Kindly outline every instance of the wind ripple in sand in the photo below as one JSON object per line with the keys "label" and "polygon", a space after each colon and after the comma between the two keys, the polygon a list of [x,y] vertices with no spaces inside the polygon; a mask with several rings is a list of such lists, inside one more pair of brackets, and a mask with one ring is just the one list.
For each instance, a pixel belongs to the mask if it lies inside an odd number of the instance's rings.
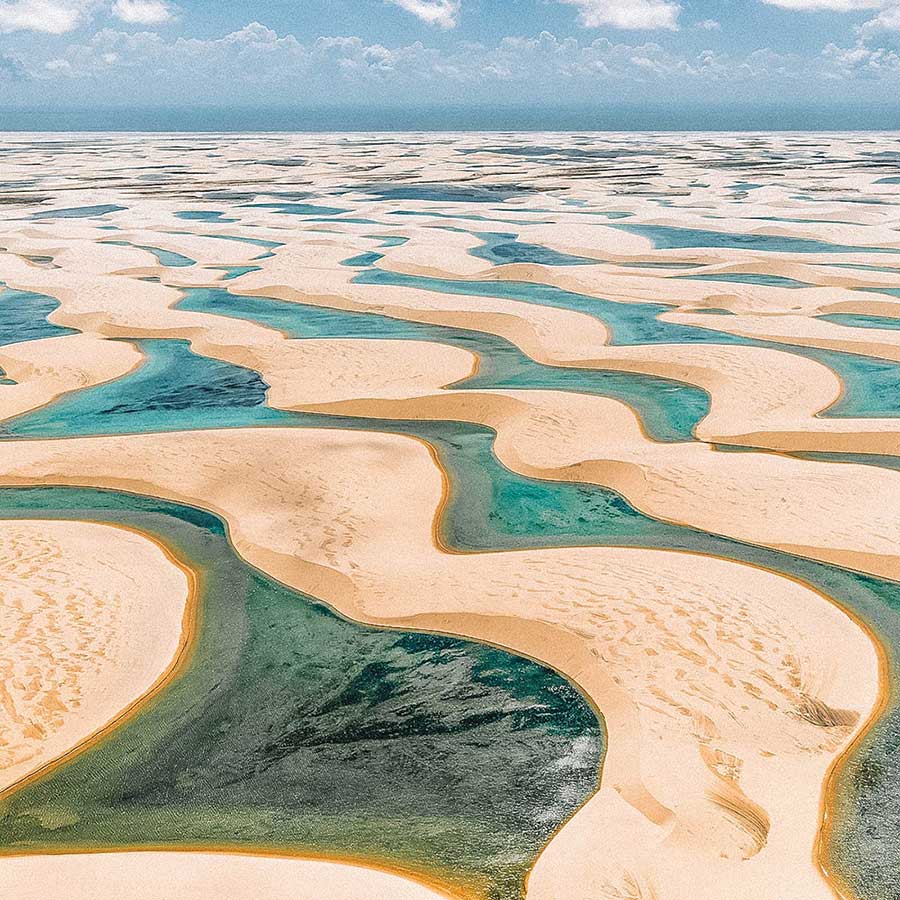
{"label": "wind ripple in sand", "polygon": [[[581,685],[605,713],[609,740],[603,788],[551,844],[531,876],[531,896],[550,900],[565,882],[567,897],[595,898],[605,882],[632,873],[665,881],[657,896],[682,897],[693,858],[716,870],[712,890],[727,882],[731,898],[758,897],[778,882],[807,898],[829,896],[811,859],[819,818],[819,788],[832,761],[867,718],[878,696],[879,661],[867,634],[814,591],[779,576],[722,560],[664,551],[577,549],[458,555],[443,554],[431,541],[431,524],[442,495],[442,482],[426,448],[398,436],[320,430],[244,429],[161,435],[68,440],[62,457],[55,441],[15,446],[20,463],[4,463],[6,484],[28,484],[39,471],[46,481],[126,489],[215,508],[227,517],[235,547],[248,561],[357,619],[400,627],[433,629],[495,642],[549,662]],[[826,663],[818,657],[821,645],[844,649]],[[254,463],[264,452],[268,461],[265,473]]]}

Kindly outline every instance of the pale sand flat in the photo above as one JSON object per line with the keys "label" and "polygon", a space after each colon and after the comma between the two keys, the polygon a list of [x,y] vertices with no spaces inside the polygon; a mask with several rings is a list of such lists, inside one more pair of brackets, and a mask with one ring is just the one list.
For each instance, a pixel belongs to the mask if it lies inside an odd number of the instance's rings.
{"label": "pale sand flat", "polygon": [[15,384],[0,386],[0,420],[5,420],[45,405],[70,392],[91,387],[123,377],[140,365],[143,355],[131,344],[105,340],[95,335],[76,333],[0,347],[0,366]]}
{"label": "pale sand flat", "polygon": [[[485,304],[481,298],[436,293],[409,288],[390,288],[350,283],[352,272],[341,271],[335,263],[344,251],[339,247],[312,249],[300,242],[280,249],[275,260],[266,261],[262,271],[238,278],[229,291],[360,311],[371,311],[397,318],[443,325],[467,325],[508,339],[537,361],[545,364],[619,370],[671,378],[701,387],[712,396],[711,416],[700,425],[696,436],[711,443],[735,443],[787,451],[837,450],[853,446],[859,453],[900,454],[900,422],[894,419],[847,418],[816,418],[840,397],[840,381],[828,367],[794,353],[730,345],[673,345],[607,346],[608,334],[600,321],[586,315],[510,301]],[[783,343],[813,344],[890,357],[895,353],[890,333],[842,326],[796,317],[807,327],[835,335],[830,342],[782,339]],[[693,315],[672,312],[661,317],[679,323],[741,333],[729,324],[742,317]],[[768,317],[756,321],[769,338],[783,318]],[[324,254],[335,266],[311,269],[310,256]],[[826,307],[842,294],[835,289],[823,289],[828,298],[818,298]],[[773,289],[779,296],[810,292]],[[551,317],[535,315],[534,310],[559,314]],[[287,285],[302,284],[301,290]]]}
{"label": "pale sand flat", "polygon": [[188,576],[156,542],[123,528],[86,522],[21,520],[0,522],[0,791],[8,788],[102,730],[163,678],[184,646],[190,584]]}
{"label": "pale sand flat", "polygon": [[[605,787],[553,842],[532,875],[530,895],[549,900],[631,896],[737,898],[830,896],[811,860],[823,772],[864,720],[874,700],[873,648],[860,631],[812,591],[731,563],[645,551],[558,551],[448,560],[423,539],[435,502],[434,472],[398,439],[356,435],[323,447],[304,435],[205,435],[182,444],[110,446],[114,472],[93,469],[98,443],[69,461],[82,442],[45,443],[24,477],[111,478],[154,493],[169,489],[223,508],[248,559],[364,617],[392,613],[413,597],[423,625],[499,641],[545,659],[548,652],[602,704],[612,737]],[[646,163],[684,140],[642,135],[643,158],[615,160],[616,176],[606,183],[569,178],[558,166],[484,152],[485,136],[467,135],[425,148],[414,135],[415,159],[391,144],[356,182],[453,181],[532,185],[552,193],[521,196],[497,212],[475,203],[368,203],[363,192],[333,202],[386,226],[331,222],[332,247],[300,234],[306,225],[268,210],[228,206],[236,225],[180,221],[181,200],[142,196],[113,219],[137,237],[164,229],[213,233],[253,225],[261,235],[285,234],[289,247],[230,287],[266,295],[266,279],[298,300],[442,324],[469,325],[510,338],[539,361],[681,376],[712,393],[712,412],[697,435],[773,447],[891,452],[897,432],[891,420],[816,420],[840,390],[833,372],[797,356],[747,348],[609,348],[604,326],[589,317],[521,304],[348,284],[354,271],[337,266],[366,236],[400,221],[387,208],[444,212],[402,223],[413,247],[390,249],[384,262],[455,277],[504,277],[584,286],[583,292],[637,302],[667,302],[680,308],[722,306],[746,317],[770,314],[746,327],[782,333],[772,314],[894,309],[891,299],[848,289],[891,285],[891,274],[825,268],[837,262],[882,265],[895,258],[877,254],[764,254],[743,250],[651,250],[649,242],[563,208],[558,193],[566,190],[606,209],[631,211],[639,222],[818,238],[861,245],[897,242],[892,208],[801,201],[792,195],[810,190],[891,196],[892,187],[875,185],[877,173],[784,163],[778,180],[737,203],[732,197],[735,174],[705,165],[743,140],[724,134],[657,171]],[[380,394],[378,376],[399,358],[385,347],[348,346],[296,348],[268,328],[171,310],[179,292],[112,273],[161,273],[146,251],[91,246],[116,234],[74,220],[37,225],[3,222],[3,243],[22,253],[56,249],[62,272],[3,256],[17,286],[35,286],[64,302],[52,320],[107,337],[184,337],[200,352],[264,371],[273,405],[356,409],[361,415],[410,414],[494,423],[499,457],[519,471],[612,484],[643,510],[888,574],[897,572],[896,479],[867,467],[798,463],[768,455],[717,454],[701,446],[654,446],[622,405],[556,393],[479,392],[462,399],[437,390],[472,361],[464,354],[409,347],[409,366]],[[469,236],[454,237],[442,271],[436,224],[506,232],[567,252],[613,259],[688,260],[798,278],[818,285],[808,291],[674,280],[673,271],[578,267],[497,267],[485,276],[467,252]],[[230,184],[238,168],[260,187],[290,181],[290,173],[246,161],[295,152],[310,158],[302,176],[319,189],[345,188],[355,152],[316,135],[221,141],[220,155],[180,181],[182,192]],[[60,178],[57,154],[29,147],[57,207],[107,202],[110,190],[70,190],[79,177],[107,174],[111,160],[76,154]],[[180,165],[183,156],[160,139],[144,140],[146,160]],[[797,716],[798,709],[821,719],[821,706],[852,712],[837,731]],[[845,222],[763,223],[753,217],[811,213]],[[853,136],[822,138],[836,157],[860,153]],[[200,266],[232,254],[188,239]],[[785,160],[797,158],[790,136],[774,136],[768,144]],[[247,473],[251,459],[277,451],[272,473]],[[12,155],[9,178],[33,178],[35,170]],[[821,646],[840,648],[832,671],[823,673]],[[885,343],[884,335],[847,335],[853,345]],[[528,215],[536,224],[495,228],[492,223]],[[166,458],[152,463],[166,473],[139,470],[157,448]],[[198,284],[205,275],[181,272],[170,283]],[[445,218],[450,213],[487,215],[488,221]],[[122,191],[129,192],[130,167],[122,166]],[[559,136],[534,135],[528,141],[559,142]],[[215,201],[196,201],[189,208],[217,208]],[[311,511],[320,523],[304,538]],[[250,477],[249,499],[235,496]],[[660,209],[660,195],[681,209]]]}
{"label": "pale sand flat", "polygon": [[672,312],[661,315],[664,320],[707,329],[711,328],[732,334],[787,344],[848,352],[893,361],[900,361],[900,329],[896,330],[846,326],[805,316],[754,317],[738,315],[717,317],[721,320],[720,324],[711,322],[709,316],[678,312]]}
{"label": "pale sand flat", "polygon": [[[140,289],[123,296],[114,277],[93,277],[94,292],[56,289],[64,304],[55,314],[66,320],[90,317],[96,327],[115,333],[191,338],[197,351],[258,370],[273,387],[269,401],[276,406],[377,417],[452,418],[489,424],[502,433],[497,452],[515,470],[544,477],[598,481],[623,492],[639,509],[719,533],[886,575],[898,574],[893,518],[885,504],[893,501],[898,475],[866,468],[841,466],[824,480],[822,465],[735,454],[716,454],[699,445],[656,445],[641,436],[628,409],[611,401],[560,392],[519,392],[514,409],[533,408],[525,433],[515,438],[517,458],[505,450],[504,432],[512,428],[503,392],[479,392],[480,402],[468,391],[427,398],[427,394],[468,374],[473,359],[466,352],[442,345],[384,341],[287,341],[277,332],[247,322],[168,309],[179,293],[161,285],[136,282]],[[777,353],[749,348],[675,348],[658,345],[650,348],[607,348],[616,367],[686,378],[721,396],[722,372],[739,371],[751,351],[760,359],[731,379],[725,403],[715,409],[721,435],[704,431],[704,436],[753,441],[755,433],[768,432],[759,442],[791,449],[800,446],[824,449],[850,441],[872,452],[890,452],[897,444],[898,425],[892,420],[815,420],[814,414],[835,400],[836,380],[827,368],[785,353],[781,368],[771,360]],[[560,317],[527,322],[531,337],[539,336],[544,349],[588,341],[574,352],[597,354],[597,340],[584,332],[578,314],[551,309]],[[853,510],[857,490],[872,494],[871,519],[847,520],[843,514],[833,518],[835,534],[817,525],[819,514],[800,512],[812,502],[819,511],[846,495],[845,507]],[[800,374],[808,389],[787,394],[767,390],[754,404],[740,399],[756,379],[783,370],[780,387]],[[785,488],[796,501],[787,510],[758,485],[782,471]],[[414,291],[413,303],[440,304],[441,294]],[[547,466],[540,461],[543,445],[557,448],[559,461]],[[500,331],[519,321],[516,316],[485,313],[483,319],[500,319]],[[791,487],[805,470],[805,498]],[[606,430],[586,429],[585,422],[609,422]],[[743,514],[747,504],[761,512],[759,519]],[[653,366],[630,362],[641,357],[656,360]],[[311,249],[302,244],[295,249],[302,259]],[[464,316],[459,298],[448,298]],[[39,275],[60,279],[56,269]],[[542,308],[515,303],[541,315]],[[314,281],[319,271],[307,270],[307,278]]]}
{"label": "pale sand flat", "polygon": [[[415,275],[442,277],[449,271],[452,277],[463,278],[474,278],[492,267],[489,261],[471,255],[468,251],[483,244],[482,240],[467,232],[462,233],[445,230],[419,228],[410,231],[410,240],[399,246],[378,251],[386,254],[393,270]],[[487,222],[484,230],[488,230]]]}
{"label": "pale sand flat", "polygon": [[[27,442],[4,447],[2,483],[48,482],[104,486],[153,494],[210,508],[228,519],[235,547],[247,560],[293,586],[327,601],[349,616],[375,624],[432,629],[490,641],[544,660],[580,684],[603,710],[610,738],[602,790],[555,839],[533,875],[531,897],[595,900],[606,881],[652,880],[660,898],[683,898],[684,876],[701,865],[714,875],[692,896],[719,900],[722,878],[735,886],[729,899],[768,896],[776,883],[809,900],[831,896],[813,860],[822,785],[829,767],[867,719],[878,699],[879,659],[867,633],[817,593],[793,581],[737,563],[677,552],[597,548],[449,555],[434,545],[430,528],[443,491],[440,474],[422,444],[399,436],[319,430],[249,430]],[[840,648],[823,664],[819,647]],[[616,830],[596,827],[610,816]],[[264,471],[254,462],[265,454]]]}
{"label": "pale sand flat", "polygon": [[[464,351],[442,345],[384,341],[286,341],[279,333],[248,322],[169,309],[179,293],[162,285],[134,282],[136,289],[123,294],[114,276],[90,276],[91,291],[54,287],[64,306],[52,315],[68,322],[89,322],[110,334],[187,338],[198,352],[258,370],[273,387],[270,398],[272,405],[382,417],[451,418],[488,423],[500,430],[509,427],[501,413],[485,418],[469,393],[436,397],[437,401],[377,407],[376,400],[420,400],[432,391],[468,375],[473,359]],[[513,308],[523,306],[536,315],[524,323],[517,314],[482,311],[481,326],[516,338],[535,355],[553,361],[552,350],[565,347],[575,361],[604,367],[603,354],[608,354],[610,367],[685,379],[710,391],[714,399],[714,419],[700,428],[705,439],[748,443],[788,450],[857,447],[859,452],[896,452],[899,425],[893,420],[837,420],[814,417],[837,398],[835,377],[827,368],[796,356],[751,348],[685,347],[602,347],[605,331],[600,323],[580,314],[505,301]],[[750,470],[761,462],[742,455],[713,455],[702,447],[661,448],[643,440],[633,448],[622,447],[624,430],[611,429],[597,447],[581,437],[584,427],[571,412],[579,408],[593,420],[602,421],[616,405],[574,394],[541,392],[542,411],[528,427],[539,432],[534,444],[554,439],[564,451],[565,464],[586,463],[581,475],[623,491],[641,509],[734,537],[785,548],[883,574],[897,573],[895,551],[879,544],[868,525],[846,546],[842,535],[829,538],[810,526],[797,530],[796,523],[766,538],[765,517],[756,525],[739,514],[737,506],[748,501],[751,488],[733,484],[760,474]],[[464,321],[480,314],[463,308],[472,298],[443,297],[428,291],[391,291],[405,306],[394,313],[422,319]],[[607,464],[612,461],[639,463],[642,455],[659,462],[659,485],[679,480],[686,459],[698,474],[680,482],[684,497],[670,510],[673,489],[634,492],[633,480]],[[734,499],[735,515],[712,515],[719,504],[689,498],[699,482]],[[301,261],[331,245],[290,245],[288,255],[276,257],[299,277]],[[855,488],[856,479],[893,478],[891,474],[843,468],[832,477]],[[56,271],[30,270],[46,281],[76,278]],[[332,269],[305,270],[307,280],[330,279]],[[523,464],[549,478],[560,475],[523,457]],[[792,379],[807,384],[803,390],[781,391]],[[583,320],[594,321],[601,333],[592,334],[581,327]],[[571,423],[571,431],[554,427],[558,414]],[[292,299],[301,293],[285,287],[274,291]],[[380,288],[353,284],[354,292],[367,287],[381,301]],[[752,388],[772,377],[772,388],[761,392]],[[775,460],[762,463],[774,471],[789,463]],[[531,391],[516,403],[535,403],[538,396]],[[324,405],[345,400],[351,405],[327,410]],[[811,482],[816,484],[821,467],[809,471]],[[444,301],[454,308],[449,314],[440,310]],[[347,276],[339,272],[333,277],[345,285]],[[810,496],[827,495],[829,491],[817,489]],[[893,496],[893,481],[883,496]],[[741,394],[758,398],[749,403]],[[355,299],[347,305],[367,305]]]}
{"label": "pale sand flat", "polygon": [[[640,372],[685,380],[707,390],[713,398],[713,414],[698,430],[698,437],[713,442],[731,442],[787,451],[844,449],[852,444],[857,452],[897,453],[900,444],[894,419],[819,419],[814,416],[834,401],[834,377],[827,369],[788,352],[781,361],[756,348],[666,346],[608,347],[605,326],[590,316],[510,301],[483,302],[483,298],[455,297],[408,289],[390,289],[391,305],[386,305],[384,288],[349,284],[354,272],[338,265],[349,249],[344,243],[298,241],[279,251],[277,259],[264,261],[269,269],[243,277],[231,290],[361,310],[371,310],[400,318],[451,325],[473,325],[512,340],[540,362]],[[130,280],[128,291],[121,291],[121,276],[79,276],[67,270],[37,270],[17,260],[10,267],[21,286],[45,291],[57,297],[63,306],[50,317],[55,321],[116,336],[182,337],[191,340],[195,350],[226,361],[257,368],[269,382],[279,381],[278,368],[264,361],[279,333],[249,322],[169,309],[179,298],[179,292],[169,287]],[[453,364],[435,369],[437,361],[453,354],[436,348],[431,361],[433,386],[445,385],[465,375]],[[714,323],[694,315],[689,324],[720,328],[734,317],[717,317]],[[82,263],[93,271],[101,269],[108,246],[95,249],[96,261]],[[322,362],[317,354],[329,351],[307,342],[296,354],[316,354],[314,368]],[[304,291],[266,283],[273,278],[305,284]],[[784,389],[792,381],[807,384],[799,400],[796,388]],[[338,358],[350,349],[363,352],[358,341],[355,348],[333,347]],[[871,350],[872,333],[861,335],[868,343],[851,349]],[[843,336],[849,329],[817,322]],[[775,384],[773,369],[786,375]],[[393,358],[387,345],[377,351]],[[284,365],[285,350],[275,352]],[[295,361],[288,366],[296,370],[304,364]],[[748,404],[746,397],[763,399]],[[252,349],[265,344],[265,352]],[[780,294],[798,293],[781,289]]]}
{"label": "pale sand flat", "polygon": [[[22,273],[30,285],[59,299],[61,306],[48,317],[55,323],[113,337],[187,339],[195,352],[258,371],[271,387],[271,402],[286,405],[326,399],[350,399],[360,396],[404,398],[427,394],[471,375],[476,359],[470,352],[451,346],[418,341],[287,339],[278,331],[239,319],[170,309],[182,296],[171,287],[109,275],[80,275],[62,270],[32,269],[16,259],[9,266],[11,283]],[[122,376],[142,358],[132,346],[102,340],[93,335],[83,334],[24,344],[0,348],[0,366],[8,356],[9,373],[28,371],[24,364],[14,364],[17,357],[42,360],[48,385],[41,396],[56,386],[70,390]],[[85,371],[65,369],[66,347],[84,351],[77,357]],[[10,416],[26,410],[24,391],[18,406],[12,404]],[[102,257],[108,248],[95,246],[95,255]],[[126,357],[132,364],[124,368]]]}
{"label": "pale sand flat", "polygon": [[129,853],[24,857],[0,860],[0,892],[17,900],[97,900],[98,885],[102,885],[104,895],[117,900],[296,900],[438,900],[452,896],[402,877],[373,869],[331,862],[222,854],[169,852],[133,852]]}
{"label": "pale sand flat", "polygon": [[[717,308],[739,313],[757,314],[814,315],[831,310],[836,304],[889,299],[876,293],[860,292],[860,288],[898,286],[898,276],[847,270],[840,276],[820,276],[823,267],[797,265],[794,256],[782,261],[760,260],[756,256],[753,261],[737,265],[703,265],[697,268],[665,270],[623,268],[618,266],[543,266],[533,263],[515,263],[494,267],[483,280],[493,280],[545,284],[590,297],[622,302],[642,302],[666,305],[686,310]],[[708,281],[699,276],[722,273],[778,275],[812,283],[809,287],[792,288],[773,285],[743,283],[738,281]],[[683,258],[683,250],[671,258],[674,262]],[[391,261],[388,257],[382,267],[391,268]]]}

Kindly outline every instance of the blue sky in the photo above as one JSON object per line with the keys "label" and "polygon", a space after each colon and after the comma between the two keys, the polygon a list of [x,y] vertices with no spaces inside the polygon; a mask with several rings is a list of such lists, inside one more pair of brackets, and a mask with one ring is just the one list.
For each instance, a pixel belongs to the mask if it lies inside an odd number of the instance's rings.
{"label": "blue sky", "polygon": [[251,0],[0,0],[0,106],[7,108],[248,106],[511,107],[550,109],[563,106],[780,104],[900,108],[900,0]]}

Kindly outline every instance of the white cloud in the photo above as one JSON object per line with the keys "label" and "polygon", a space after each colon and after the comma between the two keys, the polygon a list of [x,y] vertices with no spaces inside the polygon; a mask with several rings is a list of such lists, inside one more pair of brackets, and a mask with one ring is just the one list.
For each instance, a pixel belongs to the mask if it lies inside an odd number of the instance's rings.
{"label": "white cloud", "polygon": [[112,14],[124,22],[131,24],[150,25],[157,25],[169,22],[174,19],[174,8],[165,0],[115,0],[112,7]]}
{"label": "white cloud", "polygon": [[443,28],[452,28],[456,26],[460,5],[460,0],[387,0],[385,1],[399,7],[412,14],[428,24],[437,25]]}
{"label": "white cloud", "polygon": [[[804,11],[826,11],[843,12],[878,11],[876,15],[856,29],[861,42],[865,43],[876,34],[887,31],[900,31],[900,0],[763,0],[764,3],[789,10]],[[866,51],[856,47],[842,49],[830,43],[825,49],[824,56],[836,61],[853,59],[861,52],[865,55]],[[881,55],[871,59],[872,64],[877,68],[882,68],[883,60],[890,57],[890,51],[881,51]],[[858,70],[859,66],[854,64],[851,68]]]}
{"label": "white cloud", "polygon": [[592,28],[604,26],[610,26],[622,29],[647,30],[664,29],[677,30],[677,18],[681,8],[678,4],[667,0],[560,0],[560,2],[579,7],[581,21],[584,26]]}
{"label": "white cloud", "polygon": [[711,18],[696,22],[694,27],[700,30],[711,31],[717,31],[721,30],[721,23],[718,21]]}
{"label": "white cloud", "polygon": [[832,67],[829,74],[833,78],[855,78],[876,79],[888,77],[896,78],[900,73],[900,54],[895,50],[887,48],[870,48],[859,42],[852,47],[842,48],[830,43],[824,48],[823,57]]}
{"label": "white cloud", "polygon": [[611,97],[638,90],[652,97],[677,85],[714,84],[747,95],[754,85],[823,83],[826,79],[850,81],[863,78],[894,83],[900,80],[900,53],[858,40],[853,47],[830,46],[818,57],[783,54],[765,48],[740,56],[708,50],[691,54],[668,49],[653,41],[615,41],[603,36],[588,40],[557,36],[546,31],[534,37],[508,37],[491,46],[464,42],[440,49],[414,42],[406,45],[383,45],[355,36],[326,36],[304,45],[292,34],[281,34],[255,21],[238,30],[215,39],[168,38],[150,31],[128,32],[105,28],[84,42],[74,42],[56,57],[43,62],[23,60],[26,76],[46,82],[91,79],[103,91],[126,90],[149,81],[161,89],[190,90],[193,85],[219,85],[226,82],[241,97],[333,90],[358,96],[363,87],[384,92],[421,90],[424,96],[458,94],[463,90],[491,94],[498,83],[526,91],[536,87],[548,94],[562,90],[608,92]]}
{"label": "white cloud", "polygon": [[859,27],[858,32],[860,36],[863,40],[867,40],[874,35],[880,32],[889,31],[900,31],[900,2],[897,2],[885,8],[876,16]]}
{"label": "white cloud", "polygon": [[0,0],[0,32],[32,31],[58,35],[72,31],[82,23],[97,5],[95,0]]}

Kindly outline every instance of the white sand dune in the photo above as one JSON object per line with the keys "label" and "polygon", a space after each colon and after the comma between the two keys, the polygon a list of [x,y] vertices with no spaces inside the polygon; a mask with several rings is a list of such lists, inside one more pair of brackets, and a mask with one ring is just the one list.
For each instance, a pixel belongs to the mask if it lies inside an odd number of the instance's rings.
{"label": "white sand dune", "polygon": [[0,793],[99,732],[155,686],[169,671],[189,636],[189,576],[152,540],[118,527],[85,522],[21,520],[0,522],[0,747]]}
{"label": "white sand dune", "polygon": [[[494,642],[549,663],[582,686],[604,713],[609,739],[603,789],[556,838],[532,877],[531,897],[566,897],[594,900],[600,885],[630,879],[659,881],[658,897],[681,898],[695,859],[717,876],[692,896],[719,898],[722,882],[734,888],[728,898],[758,898],[785,884],[799,897],[831,896],[813,859],[822,787],[828,769],[879,701],[879,663],[875,646],[864,631],[818,593],[788,579],[729,561],[666,551],[594,548],[458,555],[444,553],[432,540],[432,524],[443,495],[442,479],[427,449],[414,440],[397,436],[326,430],[244,429],[238,430],[18,443],[0,449],[0,484],[27,484],[36,480],[131,490],[207,507],[227,518],[235,548],[251,563],[357,619],[376,624],[432,629]],[[824,667],[819,647],[841,648]],[[597,827],[610,816],[617,828]]]}
{"label": "white sand dune", "polygon": [[202,853],[159,852],[134,852],[130,853],[24,857],[0,860],[0,890],[10,891],[19,900],[96,900],[99,884],[105,894],[118,900],[237,900],[361,900],[438,900],[453,896],[399,876],[371,869],[332,862]]}
{"label": "white sand dune", "polygon": [[[896,208],[900,187],[881,183],[868,137],[820,135],[813,153],[793,135],[635,136],[505,136],[469,134],[424,143],[417,134],[340,143],[327,135],[211,136],[201,159],[168,136],[119,136],[75,152],[11,135],[4,158],[4,179],[28,185],[19,204],[0,210],[0,278],[13,287],[43,292],[61,302],[49,319],[82,333],[0,348],[0,365],[17,384],[0,386],[0,418],[8,419],[70,392],[123,377],[141,361],[134,338],[183,338],[199,353],[260,372],[272,407],[369,417],[473,422],[495,429],[497,458],[525,476],[608,485],[648,516],[900,580],[900,473],[868,466],[807,462],[769,453],[722,453],[708,444],[732,444],[783,452],[815,450],[900,455],[900,418],[828,418],[844,387],[835,372],[802,354],[812,346],[900,361],[900,339],[891,331],[839,326],[816,317],[838,311],[900,317],[900,301],[875,291],[898,286],[898,248]],[[442,547],[436,526],[446,488],[429,450],[413,439],[374,433],[277,428],[0,443],[0,485],[68,484],[125,489],[203,506],[225,517],[238,553],[268,573],[364,622],[455,633],[542,659],[580,684],[605,716],[610,744],[601,789],[547,846],[529,877],[529,900],[745,900],[834,897],[817,860],[826,779],[885,698],[884,665],[875,636],[811,587],[736,562],[685,553],[600,547],[461,555]],[[173,658],[186,596],[186,576],[150,542],[115,528],[77,523],[6,523],[0,545],[9,547],[4,630],[11,642],[0,705],[6,784],[74,747],[146,692]],[[690,443],[656,444],[625,404],[575,392],[445,390],[479,365],[473,354],[438,343],[376,340],[296,340],[252,322],[176,309],[183,287],[226,284],[234,292],[481,331],[507,339],[541,364],[662,376],[694,385],[709,393],[712,407]],[[0,859],[0,893],[28,900],[94,900],[98,884],[121,900],[213,899],[332,900],[440,897],[441,891],[380,871],[330,863],[183,852]],[[611,331],[594,315],[527,302],[353,282],[346,258],[375,250],[385,270],[434,277],[548,285],[630,304],[663,304],[663,321],[771,340],[784,350],[726,344],[610,346]],[[649,239],[611,226],[609,215],[633,223],[828,241],[858,248],[846,253],[761,252],[750,245],[657,250]],[[598,261],[591,265],[492,264],[470,253],[488,231]],[[111,202],[126,207],[94,219],[28,219],[29,214]],[[810,284],[802,289],[683,276],[773,274]],[[167,268],[142,246],[163,248],[197,260],[195,267]],[[72,667],[71,640],[98,647],[90,673]],[[292,198],[333,208],[318,217],[294,216],[277,204]],[[167,592],[172,608],[149,623],[146,591]],[[284,243],[268,259],[262,247],[225,237],[250,236]],[[223,283],[221,266],[252,265],[260,270]],[[142,630],[140,648],[118,639],[126,621]],[[162,184],[134,179],[142,167],[166,174]],[[397,199],[393,187],[421,186],[415,199]],[[214,222],[185,218],[183,212],[224,214]],[[383,236],[408,238],[401,246],[381,247]],[[45,642],[28,641],[37,621]]]}

